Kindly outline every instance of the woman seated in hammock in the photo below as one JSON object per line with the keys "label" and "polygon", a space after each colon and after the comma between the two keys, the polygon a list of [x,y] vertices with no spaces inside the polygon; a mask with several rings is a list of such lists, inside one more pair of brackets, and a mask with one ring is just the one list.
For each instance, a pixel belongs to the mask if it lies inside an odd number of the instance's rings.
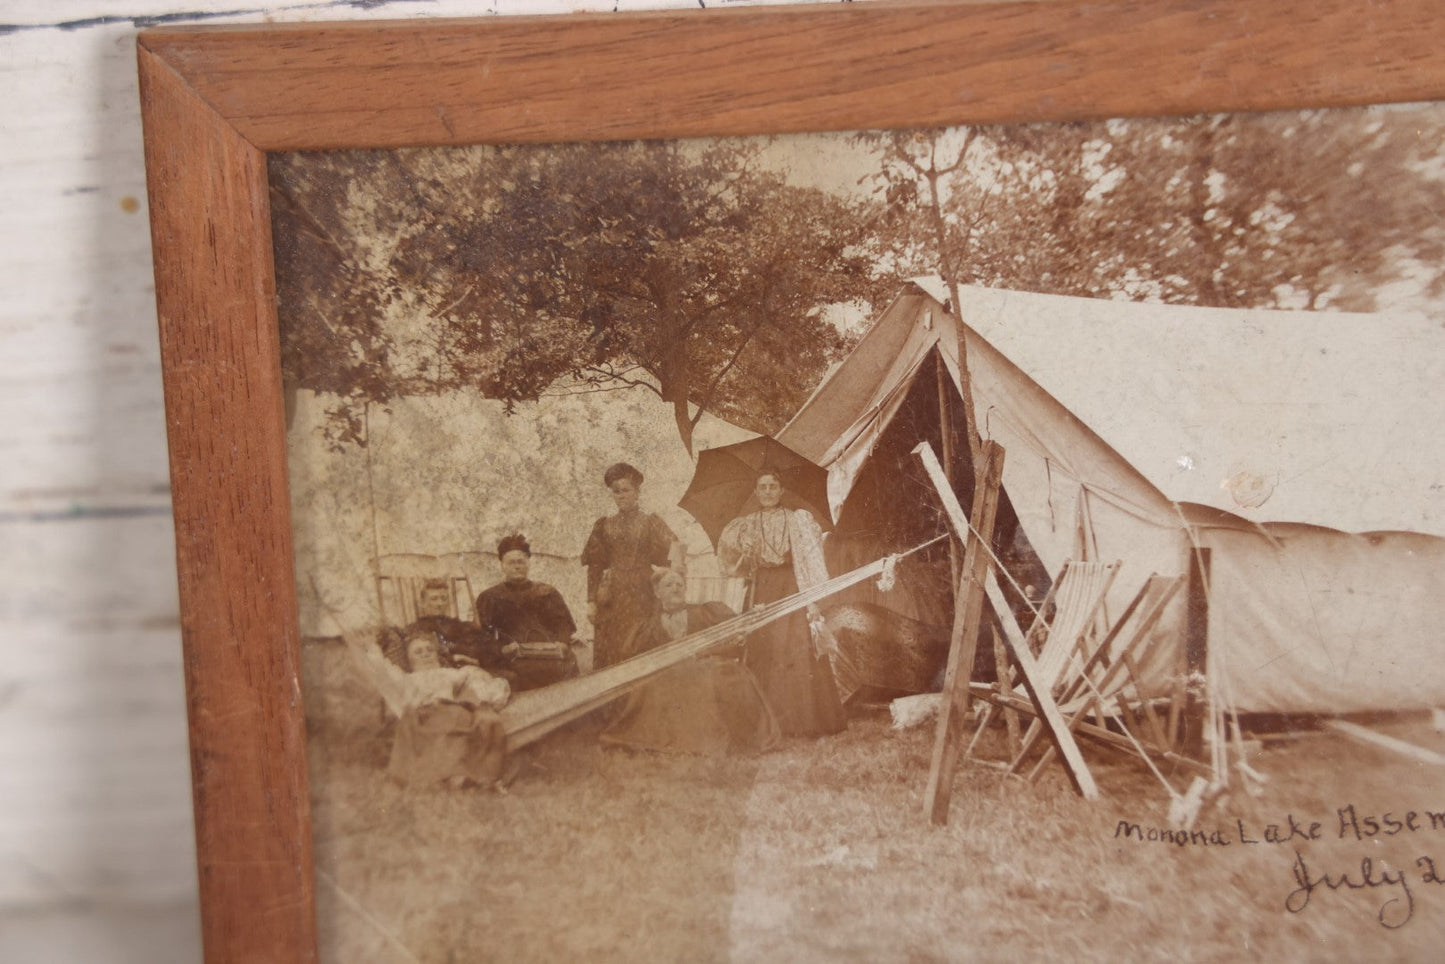
{"label": "woman seated in hammock", "polygon": [[508,683],[473,665],[455,665],[444,657],[434,631],[414,628],[405,635],[400,668],[374,647],[363,652],[363,667],[398,720],[388,766],[389,776],[405,785],[424,786],[445,783],[456,788],[470,784],[492,786],[502,773],[506,741],[499,712],[510,696]]}
{"label": "woman seated in hammock", "polygon": [[[730,652],[691,659],[669,669],[628,696],[616,718],[600,738],[602,742],[637,749],[712,755],[770,750],[779,742],[778,725],[752,673]],[[643,653],[709,628],[735,616],[733,612],[721,602],[686,603],[686,579],[680,572],[668,569],[652,575],[651,588],[656,602],[654,612],[637,627],[617,656],[625,658]]]}

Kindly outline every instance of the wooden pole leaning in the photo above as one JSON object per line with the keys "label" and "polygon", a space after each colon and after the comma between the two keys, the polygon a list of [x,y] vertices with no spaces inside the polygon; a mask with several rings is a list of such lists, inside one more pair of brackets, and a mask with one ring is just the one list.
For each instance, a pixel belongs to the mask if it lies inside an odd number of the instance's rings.
{"label": "wooden pole leaning", "polygon": [[[1155,575],[1150,577],[1094,652],[1084,663],[1074,678],[1060,694],[1058,702],[1064,705],[1080,699],[1084,703],[1067,718],[1068,729],[1073,733],[1091,712],[1098,729],[1106,729],[1104,695],[1113,685],[1116,678],[1123,674],[1134,689],[1141,710],[1132,720],[1135,730],[1139,730],[1140,717],[1147,721],[1150,733],[1147,739],[1139,740],[1135,750],[1165,758],[1170,748],[1161,725],[1149,707],[1149,701],[1139,686],[1139,662],[1134,654],[1142,647],[1146,652],[1153,648],[1148,638],[1183,581],[1183,577],[1168,578]],[[1029,775],[1032,780],[1052,756],[1054,748],[1048,748]],[[1035,739],[1013,762],[1010,772],[1018,772],[1029,749],[1037,743]],[[1142,613],[1125,637],[1122,632],[1135,612]],[[1126,709],[1121,698],[1119,705],[1121,717]],[[1103,670],[1097,678],[1093,675],[1099,668]]]}
{"label": "wooden pole leaning", "polygon": [[1088,800],[1098,799],[1098,789],[1048,684],[1039,671],[1022,633],[1007,606],[997,579],[989,572],[985,589],[1004,629],[1004,634],[1020,672],[1020,679],[1034,708],[1044,733],[1064,761],[1066,772],[1076,792]]}
{"label": "wooden pole leaning", "polygon": [[[977,544],[984,559],[979,573],[982,590],[986,592],[1003,626],[1005,639],[1019,668],[1021,680],[1049,739],[1064,761],[1066,771],[1075,790],[1087,800],[1098,799],[1098,788],[1048,687],[1040,678],[1032,655],[1007,606],[996,578],[990,569],[981,539],[968,539],[970,550]],[[957,679],[954,669],[957,646],[951,645],[934,756],[935,764],[931,769],[929,791],[924,803],[934,814],[934,775],[940,761],[948,761],[950,782],[952,770],[945,747],[941,747],[945,736],[945,714],[957,709],[954,703],[963,702],[966,709],[968,679],[963,680],[964,695],[961,701],[956,700],[949,684]],[[919,455],[940,496],[946,514],[956,534],[967,540],[970,530],[969,521],[951,490],[947,488],[941,468],[925,444],[913,450]],[[985,452],[991,454],[989,444],[997,451],[997,477],[993,473],[993,457],[985,458],[984,463],[990,470],[981,475],[979,489],[989,488],[985,481],[993,478],[995,509],[1002,468],[1002,450],[993,443],[986,443]],[[993,519],[990,515],[988,532],[976,524],[973,528],[979,534],[990,539]],[[965,579],[973,571],[965,559]],[[947,795],[943,799],[943,819],[946,820]],[[959,643],[957,618],[953,645]],[[969,647],[967,668],[971,669],[972,647]],[[957,743],[955,739],[953,756],[955,760]],[[973,639],[977,638],[977,625]]]}
{"label": "wooden pole leaning", "polygon": [[[999,498],[1004,451],[991,440],[983,445],[973,503],[973,532],[965,523],[954,522],[955,535],[966,547],[958,589],[955,595],[955,612],[928,782],[924,807],[934,825],[946,825],[954,772],[963,742],[971,673],[983,616],[984,580],[990,559],[986,542],[991,540]],[[945,473],[926,441],[914,449],[946,504],[959,505]]]}

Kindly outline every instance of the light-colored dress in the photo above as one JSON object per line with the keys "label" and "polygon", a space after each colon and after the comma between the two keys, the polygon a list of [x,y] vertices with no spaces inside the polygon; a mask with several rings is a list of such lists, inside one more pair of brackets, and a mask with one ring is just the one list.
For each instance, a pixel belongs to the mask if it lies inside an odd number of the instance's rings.
{"label": "light-colored dress", "polygon": [[377,647],[367,647],[356,651],[358,667],[377,689],[389,709],[398,719],[388,766],[389,775],[406,785],[423,786],[461,779],[485,786],[497,781],[503,766],[506,738],[498,712],[506,703],[510,694],[508,683],[474,666],[442,667],[406,672],[385,657]]}
{"label": "light-colored dress", "polygon": [[[775,621],[749,636],[747,660],[784,735],[820,735],[840,732],[847,724],[823,640],[816,640],[810,622],[822,624],[815,606]],[[808,510],[778,507],[751,512],[728,523],[718,541],[718,559],[727,573],[749,579],[752,606],[770,603],[827,580],[828,576],[823,554],[821,526]]]}

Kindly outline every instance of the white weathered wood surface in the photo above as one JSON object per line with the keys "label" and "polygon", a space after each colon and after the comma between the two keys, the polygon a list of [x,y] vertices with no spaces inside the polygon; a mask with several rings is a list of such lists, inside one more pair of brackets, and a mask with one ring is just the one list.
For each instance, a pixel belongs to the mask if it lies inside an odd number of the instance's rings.
{"label": "white weathered wood surface", "polygon": [[0,960],[190,961],[199,957],[186,731],[163,419],[137,96],[134,40],[137,29],[155,23],[486,15],[695,6],[699,1],[435,0],[258,0],[12,0],[0,6],[0,58],[4,79],[0,132],[6,224],[0,262],[0,564]]}

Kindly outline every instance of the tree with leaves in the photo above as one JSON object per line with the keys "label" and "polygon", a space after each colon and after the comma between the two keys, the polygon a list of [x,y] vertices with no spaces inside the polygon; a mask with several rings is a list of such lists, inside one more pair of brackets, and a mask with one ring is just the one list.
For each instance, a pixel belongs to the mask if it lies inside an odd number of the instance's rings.
{"label": "tree with leaves", "polygon": [[[535,398],[564,376],[580,391],[631,386],[654,393],[671,406],[680,437],[688,447],[703,410],[761,430],[776,430],[846,343],[824,314],[827,304],[870,298],[891,284],[879,282],[866,250],[861,202],[791,185],[759,161],[759,143],[719,141],[588,144],[286,156],[274,162],[273,187],[284,368],[289,382],[342,397],[335,421],[345,427],[357,404],[468,388],[511,403]],[[341,428],[336,437],[355,441],[359,433]]]}
{"label": "tree with leaves", "polygon": [[889,206],[893,245],[912,270],[936,271],[952,282],[1077,295],[1230,307],[1372,309],[1383,286],[1422,275],[1429,293],[1439,294],[1445,281],[1438,267],[1445,250],[1445,187],[1438,162],[1445,140],[1438,113],[1413,107],[976,128],[887,136],[875,188]]}

